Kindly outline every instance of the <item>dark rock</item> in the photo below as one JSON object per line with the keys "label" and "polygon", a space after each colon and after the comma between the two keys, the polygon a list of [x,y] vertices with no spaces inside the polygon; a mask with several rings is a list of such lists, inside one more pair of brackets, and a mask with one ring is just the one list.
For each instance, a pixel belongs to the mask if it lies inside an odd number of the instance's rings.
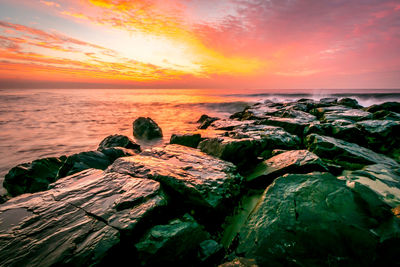
{"label": "dark rock", "polygon": [[212,210],[223,210],[227,208],[227,204],[231,198],[239,194],[241,180],[241,176],[236,173],[236,167],[232,164],[207,155],[195,149],[177,145],[168,145],[164,148],[155,148],[145,151],[140,155],[117,159],[114,163],[108,170],[110,172],[115,172],[132,175],[132,176],[153,179],[159,181],[166,187],[178,194],[181,203],[187,203],[193,206],[200,206]]}
{"label": "dark rock", "polygon": [[343,112],[350,109],[351,108],[344,106],[340,105],[334,106],[327,106],[315,108],[310,111],[310,113],[314,115],[319,119],[321,119],[325,113],[330,112],[338,112],[340,115],[340,112]]}
{"label": "dark rock", "polygon": [[366,148],[357,145],[357,144],[346,142],[342,140],[336,139],[331,137],[316,135],[318,134],[312,134],[307,136],[305,140],[307,148],[316,154],[320,157],[328,161],[342,166],[348,169],[357,169],[361,168],[366,165],[381,163],[386,165],[393,166],[398,166],[398,163],[392,159],[380,154],[374,152]]}
{"label": "dark rock", "polygon": [[391,212],[391,207],[382,202],[372,191],[365,187],[362,194],[345,185],[345,181],[339,180],[330,174],[314,173],[310,174],[294,174],[282,176],[274,181],[272,185],[267,188],[261,200],[250,216],[246,226],[241,229],[237,254],[249,258],[254,258],[260,266],[379,266],[399,264],[398,253],[394,248],[386,249],[400,241],[400,220],[393,216]]}
{"label": "dark rock", "polygon": [[212,123],[211,126],[212,128],[216,130],[220,130],[231,131],[241,126],[253,124],[255,122],[251,121],[242,121],[227,119],[220,119],[222,120],[217,120]]}
{"label": "dark rock", "polygon": [[166,200],[158,182],[146,179],[133,178],[127,175],[112,173],[105,174],[101,171],[91,169],[72,176],[66,177],[51,185],[48,191],[15,197],[0,206],[0,261],[3,266],[92,266],[102,263],[107,257],[111,257],[114,263],[118,264],[120,257],[131,260],[130,255],[118,254],[121,249],[121,242],[129,237],[137,235],[135,231],[139,225],[146,225],[151,217],[159,213],[166,204]]}
{"label": "dark rock", "polygon": [[350,109],[346,110],[338,111],[333,111],[325,112],[321,119],[325,122],[333,122],[341,119],[348,120],[356,122],[358,121],[370,119],[372,118],[372,114],[368,112],[357,109]]}
{"label": "dark rock", "polygon": [[5,179],[3,185],[7,190],[10,195],[15,196],[25,193],[39,192],[40,191],[47,190],[48,185],[56,180],[57,174],[67,157],[63,156],[58,158],[54,157],[46,158],[35,160],[29,163],[24,163],[12,168],[5,176]]}
{"label": "dark rock", "polygon": [[193,134],[174,134],[172,135],[170,140],[170,144],[177,144],[194,148],[197,148],[198,145],[202,139],[200,134],[195,133]]}
{"label": "dark rock", "polygon": [[305,128],[309,125],[312,120],[305,120],[301,118],[286,118],[274,117],[270,117],[265,119],[260,122],[265,125],[269,125],[274,126],[281,127],[288,132],[295,135],[302,137]]}
{"label": "dark rock", "polygon": [[279,127],[260,125],[250,125],[244,127],[235,129],[235,131],[231,132],[226,136],[206,139],[199,144],[199,147],[203,152],[234,163],[240,167],[240,168],[252,162],[256,161],[259,155],[267,150],[271,151],[275,149],[297,149],[300,144],[300,139],[296,136],[290,134]]}
{"label": "dark rock", "polygon": [[136,154],[137,150],[133,150],[120,147],[112,147],[110,148],[106,148],[101,150],[100,152],[104,154],[109,160],[111,163],[115,161],[116,159],[121,157],[132,156]]}
{"label": "dark rock", "polygon": [[367,142],[363,133],[355,124],[351,124],[343,125],[332,123],[331,135],[336,138],[341,139],[348,142],[358,144],[358,145],[367,147]]}
{"label": "dark rock", "polygon": [[201,123],[199,127],[197,128],[202,129],[206,129],[214,122],[220,119],[216,117],[210,117],[206,115],[202,115],[200,119],[199,118],[198,122]]}
{"label": "dark rock", "polygon": [[168,264],[170,266],[179,263],[181,264],[185,262],[189,263],[193,263],[193,255],[196,255],[197,249],[200,243],[208,237],[208,233],[203,230],[203,229],[190,215],[186,214],[183,218],[170,221],[167,225],[158,225],[153,227],[135,246],[138,252],[139,261],[142,266],[159,266]]}
{"label": "dark rock", "polygon": [[396,208],[400,203],[400,168],[396,167],[390,167],[385,165],[379,164],[367,166],[361,170],[352,171],[345,174],[348,186],[354,188],[359,185],[367,187],[376,193],[379,198],[384,202],[393,208]]}
{"label": "dark rock", "polygon": [[320,99],[320,103],[333,105],[337,104],[338,100],[339,99],[335,98],[327,97],[329,98],[324,98]]}
{"label": "dark rock", "polygon": [[84,170],[92,168],[97,169],[104,170],[113,162],[103,153],[99,151],[86,151],[68,156],[64,163],[58,172],[57,179],[71,175]]}
{"label": "dark rock", "polygon": [[307,125],[304,130],[303,135],[306,136],[310,134],[314,133],[314,134],[331,136],[332,134],[332,129],[333,127],[331,123],[320,123],[318,120]]}
{"label": "dark rock", "polygon": [[306,150],[291,150],[293,151],[288,151],[273,157],[258,164],[251,174],[246,177],[248,181],[259,180],[263,180],[265,185],[267,183],[269,184],[272,180],[272,179],[287,173],[307,173],[315,171],[328,171],[328,169],[322,160],[318,156],[313,153]]}
{"label": "dark rock", "polygon": [[133,136],[139,139],[145,139],[149,140],[157,138],[161,138],[163,136],[161,128],[150,118],[140,117],[134,121],[133,124]]}
{"label": "dark rock", "polygon": [[111,135],[107,137],[100,143],[98,148],[97,150],[101,151],[106,148],[119,147],[125,148],[128,149],[136,150],[140,152],[140,145],[136,144],[133,140],[126,136],[122,135],[116,135],[118,134],[114,135]]}
{"label": "dark rock", "polygon": [[239,258],[235,258],[233,261],[227,262],[223,264],[219,265],[219,267],[259,267],[254,259],[249,259],[241,257],[237,257]]}
{"label": "dark rock", "polygon": [[400,121],[400,114],[398,113],[393,112],[384,110],[380,110],[373,113],[373,118],[371,119],[378,120],[387,120]]}
{"label": "dark rock", "polygon": [[364,110],[372,113],[383,110],[390,111],[397,113],[400,113],[400,103],[398,102],[386,102],[384,103],[375,105],[369,106],[371,107],[364,108]]}
{"label": "dark rock", "polygon": [[358,109],[362,108],[361,104],[360,106],[357,100],[356,99],[348,98],[343,98],[337,103],[340,105],[346,106],[354,109]]}
{"label": "dark rock", "polygon": [[210,264],[217,261],[223,257],[224,255],[224,251],[223,246],[214,240],[210,239],[209,239],[200,243],[199,255],[198,256],[203,264]]}
{"label": "dark rock", "polygon": [[367,120],[356,123],[355,126],[361,133],[358,139],[365,138],[368,145],[372,150],[388,155],[396,159],[396,160],[400,160],[400,122],[388,120]]}

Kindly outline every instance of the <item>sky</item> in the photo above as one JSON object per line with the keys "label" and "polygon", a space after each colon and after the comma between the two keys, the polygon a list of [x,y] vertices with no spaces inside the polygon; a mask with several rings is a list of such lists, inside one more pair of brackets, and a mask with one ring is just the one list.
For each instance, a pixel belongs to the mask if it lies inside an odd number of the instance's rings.
{"label": "sky", "polygon": [[167,0],[72,0],[68,1],[48,0],[0,0],[0,88],[233,88],[254,89],[283,88],[337,89],[344,88],[400,88],[400,0]]}

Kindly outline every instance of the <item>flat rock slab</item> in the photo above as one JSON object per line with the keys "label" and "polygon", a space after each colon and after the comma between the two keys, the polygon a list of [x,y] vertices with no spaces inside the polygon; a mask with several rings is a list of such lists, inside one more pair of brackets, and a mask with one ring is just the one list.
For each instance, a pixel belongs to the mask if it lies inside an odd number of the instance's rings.
{"label": "flat rock slab", "polygon": [[328,171],[328,169],[322,160],[318,156],[311,152],[307,150],[295,150],[291,151],[287,151],[273,157],[264,161],[257,165],[253,172],[246,177],[247,181],[260,180],[267,180],[267,181],[287,173],[307,173],[315,171]]}
{"label": "flat rock slab", "polygon": [[373,165],[367,166],[361,170],[352,171],[345,174],[345,178],[347,181],[347,185],[352,188],[356,188],[359,184],[360,185],[367,187],[374,191],[380,198],[383,201],[389,205],[394,208],[400,205],[400,168],[393,167],[389,167],[385,165],[379,164]]}
{"label": "flat rock slab", "polygon": [[320,157],[333,162],[346,168],[351,169],[359,169],[366,165],[377,164],[381,163],[390,166],[399,166],[397,162],[394,160],[381,154],[376,153],[369,149],[365,148],[353,143],[346,142],[342,140],[326,136],[323,136],[315,134],[311,134],[306,137],[306,145],[310,151],[316,154]]}
{"label": "flat rock slab", "polygon": [[290,266],[294,263],[300,266],[380,266],[399,264],[398,254],[399,230],[400,222],[391,212],[391,207],[382,202],[374,193],[365,187],[365,191],[362,195],[346,186],[346,182],[326,173],[312,173],[310,174],[294,174],[286,175],[276,179],[266,190],[260,201],[250,216],[245,226],[241,229],[239,237],[239,244],[236,252],[245,257],[255,259],[259,266]]}
{"label": "flat rock slab", "polygon": [[134,234],[135,227],[140,223],[145,223],[147,218],[166,204],[166,200],[158,182],[146,179],[142,179],[116,173],[109,173],[105,174],[101,171],[92,169],[58,180],[48,191],[31,194],[25,194],[12,199],[0,206],[0,266],[49,266],[67,264],[74,266],[87,266],[99,264],[121,241],[120,236],[127,233]]}
{"label": "flat rock slab", "polygon": [[180,195],[181,200],[192,204],[219,210],[224,207],[224,203],[231,198],[239,193],[239,188],[242,177],[237,174],[235,166],[230,163],[205,154],[196,149],[178,145],[168,145],[164,148],[155,148],[145,151],[140,155],[118,159],[109,167],[108,171],[132,175],[132,176],[152,179],[160,182],[167,187]]}

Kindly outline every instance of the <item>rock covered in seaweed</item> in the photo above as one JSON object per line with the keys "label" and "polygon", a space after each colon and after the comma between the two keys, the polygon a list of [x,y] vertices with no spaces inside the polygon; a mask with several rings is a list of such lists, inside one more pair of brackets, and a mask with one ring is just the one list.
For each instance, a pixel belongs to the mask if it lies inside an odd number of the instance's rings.
{"label": "rock covered in seaweed", "polygon": [[149,140],[157,138],[161,138],[163,136],[162,131],[158,124],[148,117],[147,118],[143,117],[138,117],[133,123],[133,136],[139,139],[145,139]]}

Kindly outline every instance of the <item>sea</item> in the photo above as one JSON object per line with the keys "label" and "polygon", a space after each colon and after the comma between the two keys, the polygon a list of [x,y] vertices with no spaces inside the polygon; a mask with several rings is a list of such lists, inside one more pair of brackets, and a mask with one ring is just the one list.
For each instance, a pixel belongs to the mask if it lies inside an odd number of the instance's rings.
{"label": "sea", "polygon": [[[400,89],[346,90],[307,89],[287,90],[280,89],[272,90],[184,89],[0,89],[0,183],[2,186],[4,175],[15,165],[45,157],[68,155],[84,151],[95,150],[100,142],[110,134],[123,134],[132,138],[132,122],[139,117],[150,117],[161,127],[164,135],[162,139],[150,142],[135,140],[145,148],[168,143],[172,134],[196,129],[196,122],[202,114],[225,118],[249,105],[267,100],[279,102],[292,101],[302,98],[309,98],[317,100],[326,97],[351,97],[357,99],[362,106],[368,106],[389,101],[400,101]],[[4,188],[0,187],[0,193],[4,194]]]}

